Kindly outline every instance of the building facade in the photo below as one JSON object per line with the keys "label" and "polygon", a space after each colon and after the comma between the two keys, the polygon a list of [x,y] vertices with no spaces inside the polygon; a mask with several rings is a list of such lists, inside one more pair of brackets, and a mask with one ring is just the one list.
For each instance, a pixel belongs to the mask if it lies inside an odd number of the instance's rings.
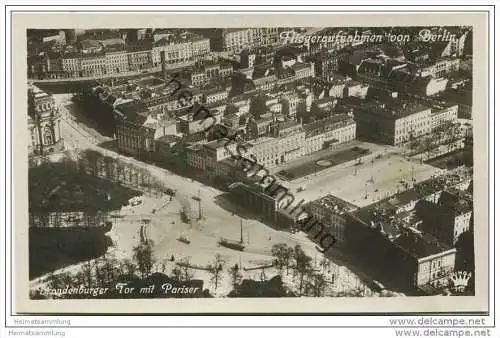
{"label": "building facade", "polygon": [[259,164],[267,168],[271,168],[283,163],[296,159],[304,155],[302,146],[305,140],[305,133],[301,124],[291,121],[275,121],[270,126],[270,132],[269,136],[264,136],[248,141],[246,145],[247,152],[253,155]]}
{"label": "building facade", "polygon": [[140,50],[132,50],[128,52],[128,56],[129,70],[132,71],[137,71],[149,69],[153,67],[153,65],[151,49],[136,48]]}
{"label": "building facade", "polygon": [[99,54],[84,54],[80,59],[80,63],[81,73],[83,77],[92,76],[104,75],[107,71],[107,60],[103,52]]}
{"label": "building facade", "polygon": [[119,51],[107,51],[105,55],[106,69],[107,74],[120,73],[129,72],[129,64],[127,52],[123,50]]}
{"label": "building facade", "polygon": [[451,105],[447,106],[434,106],[431,113],[431,130],[434,130],[440,126],[447,123],[456,123],[458,119],[458,105]]}
{"label": "building facade", "polygon": [[328,195],[309,203],[306,208],[308,213],[325,226],[329,233],[333,235],[337,241],[338,244],[343,244],[346,242],[345,233],[345,229],[347,222],[348,213],[358,210],[356,206],[332,195]]}
{"label": "building facade", "polygon": [[356,123],[353,118],[353,117],[347,114],[343,114],[330,117],[304,125],[305,132],[304,155],[310,154],[323,149],[331,149],[340,144],[346,143],[356,139]]}
{"label": "building facade", "polygon": [[61,116],[59,111],[55,104],[54,98],[50,95],[42,91],[36,86],[30,85],[28,91],[28,126],[31,137],[28,150],[30,154],[41,155],[61,151],[64,147],[64,142],[61,133]]}
{"label": "building facade", "polygon": [[392,107],[383,103],[370,104],[361,105],[355,112],[355,118],[358,125],[358,133],[366,137],[391,145],[400,145],[413,139],[422,136],[431,132],[431,107],[417,104],[404,104]]}
{"label": "building facade", "polygon": [[222,79],[227,78],[233,73],[233,66],[228,63],[211,63],[209,64],[200,64],[194,68],[191,74],[191,82],[193,86],[200,87],[205,86],[211,83],[217,82]]}
{"label": "building facade", "polygon": [[460,65],[460,59],[456,58],[443,58],[428,66],[423,67],[421,70],[421,76],[430,76],[434,78],[440,78],[445,76],[446,74],[454,72],[458,72]]}

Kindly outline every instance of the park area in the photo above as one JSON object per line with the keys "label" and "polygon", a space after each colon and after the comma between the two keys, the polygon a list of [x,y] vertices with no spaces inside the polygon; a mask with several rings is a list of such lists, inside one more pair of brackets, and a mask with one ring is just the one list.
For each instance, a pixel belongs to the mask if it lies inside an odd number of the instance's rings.
{"label": "park area", "polygon": [[367,155],[370,154],[370,150],[362,147],[355,146],[351,148],[341,150],[317,159],[315,159],[307,163],[303,163],[291,168],[277,172],[276,176],[285,180],[290,181],[310,175],[324,170],[328,168],[352,161]]}
{"label": "park area", "polygon": [[[30,279],[63,267],[100,256],[104,253],[113,242],[104,234],[111,229],[104,227],[104,218],[98,217],[100,213],[106,213],[113,210],[120,210],[132,197],[141,195],[140,192],[100,178],[88,175],[79,171],[74,162],[68,161],[61,162],[51,162],[29,169],[29,190],[28,194],[30,215],[35,217],[30,217],[29,244],[29,271]],[[90,219],[95,220],[96,224],[89,227]],[[73,218],[71,222],[67,222],[69,217]]]}
{"label": "park area", "polygon": [[87,212],[118,210],[127,203],[130,198],[140,195],[140,192],[123,186],[117,183],[86,174],[78,169],[76,162],[66,160],[61,162],[56,162],[46,163],[39,166],[29,169],[29,188],[29,208],[30,212],[74,212],[78,211]]}

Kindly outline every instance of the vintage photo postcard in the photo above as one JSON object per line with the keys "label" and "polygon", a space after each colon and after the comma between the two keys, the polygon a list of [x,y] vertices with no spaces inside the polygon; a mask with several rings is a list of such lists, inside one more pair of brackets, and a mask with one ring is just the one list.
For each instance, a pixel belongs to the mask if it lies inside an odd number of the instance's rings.
{"label": "vintage photo postcard", "polygon": [[14,309],[17,313],[164,313],[240,313],[486,313],[489,309],[489,271],[488,170],[489,30],[487,13],[312,13],[308,14],[176,13],[12,13],[13,76],[13,206],[12,228]]}

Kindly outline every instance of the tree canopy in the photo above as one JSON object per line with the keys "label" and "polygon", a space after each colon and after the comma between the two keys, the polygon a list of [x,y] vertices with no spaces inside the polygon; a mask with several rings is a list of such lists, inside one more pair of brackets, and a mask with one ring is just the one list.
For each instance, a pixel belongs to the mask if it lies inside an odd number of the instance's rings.
{"label": "tree canopy", "polygon": [[253,117],[257,119],[258,118],[267,111],[266,100],[264,96],[265,95],[260,94],[256,96],[251,98],[250,103],[249,112]]}

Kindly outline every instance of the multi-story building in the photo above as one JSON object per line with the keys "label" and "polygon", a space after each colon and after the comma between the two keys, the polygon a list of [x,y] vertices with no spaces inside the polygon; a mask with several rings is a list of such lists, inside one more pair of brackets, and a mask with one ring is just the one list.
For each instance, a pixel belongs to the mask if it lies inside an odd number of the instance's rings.
{"label": "multi-story building", "polygon": [[237,143],[227,139],[219,139],[204,144],[202,145],[203,153],[204,165],[203,167],[209,174],[214,175],[217,167],[217,162],[227,159],[233,156],[237,155],[236,149]]}
{"label": "multi-story building", "polygon": [[259,28],[254,28],[254,43],[255,47],[272,45],[278,42],[279,42],[279,38],[280,28],[276,27],[263,27]]}
{"label": "multi-story building", "polygon": [[188,47],[188,43],[169,43],[163,40],[156,41],[152,49],[152,60],[153,66],[157,67],[161,67],[161,52],[165,52],[165,62],[168,64],[174,64],[184,62],[192,58],[192,51]]}
{"label": "multi-story building", "polygon": [[335,53],[327,53],[321,52],[323,53],[318,53],[314,55],[309,59],[313,62],[314,66],[314,70],[316,77],[320,78],[327,81],[331,81],[336,75],[339,69],[338,63],[339,59],[338,53],[334,52]]}
{"label": "multi-story building", "polygon": [[28,89],[28,127],[30,132],[31,140],[29,147],[29,154],[42,155],[62,150],[64,146],[64,142],[61,135],[60,118],[60,114],[55,104],[54,98],[41,90],[36,86],[30,85]]}
{"label": "multi-story building", "polygon": [[337,145],[352,141],[356,138],[356,124],[352,116],[348,114],[339,114],[304,125],[305,135],[303,150],[304,156],[323,149],[331,149],[337,146]]}
{"label": "multi-story building", "polygon": [[424,77],[429,76],[436,78],[440,78],[445,76],[446,74],[458,71],[460,66],[460,59],[456,58],[443,58],[435,61],[428,65],[422,67],[420,75]]}
{"label": "multi-story building", "polygon": [[[211,129],[214,125],[221,123],[223,115],[215,110],[203,110],[206,114],[201,112],[201,109],[199,113],[189,112],[188,114],[178,117],[179,123],[179,131],[185,135],[194,134],[206,131]],[[196,112],[196,108],[193,110]],[[203,109],[203,106],[200,107]]]}
{"label": "multi-story building", "polygon": [[458,119],[458,105],[433,105],[431,113],[431,130],[434,130],[440,126],[448,122],[456,123]]}
{"label": "multi-story building", "polygon": [[473,205],[471,195],[455,188],[448,188],[442,192],[437,203],[425,201],[421,202],[418,206],[419,213],[423,220],[422,228],[428,233],[433,235],[440,241],[449,245],[455,245],[460,235],[469,230],[473,209]]}
{"label": "multi-story building", "polygon": [[203,148],[201,144],[194,144],[189,146],[185,148],[186,154],[186,163],[188,167],[195,168],[200,170],[204,170],[205,166],[205,162]]}
{"label": "multi-story building", "polygon": [[194,58],[208,54],[210,51],[210,40],[186,31],[179,32],[176,30],[156,30],[154,33],[154,43],[152,49],[152,55],[153,65],[156,67],[160,66],[161,59],[160,54],[163,50],[165,53],[165,62],[169,64],[179,63],[188,61]]}
{"label": "multi-story building", "polygon": [[105,49],[106,73],[108,74],[129,72],[129,61],[127,53],[123,46],[110,46]]}
{"label": "multi-story building", "polygon": [[153,138],[150,134],[154,134],[155,130],[144,125],[147,120],[148,112],[146,107],[142,102],[135,100],[127,100],[126,102],[119,104],[115,104],[114,109],[114,113],[116,117],[116,135],[118,142],[118,149],[123,152],[134,155],[140,155],[145,152],[147,147],[146,140]]}
{"label": "multi-story building", "polygon": [[47,33],[42,35],[41,39],[43,43],[51,42],[53,41],[62,44],[66,44],[66,36],[65,31],[61,30],[56,32],[57,31],[51,32],[53,31],[47,31]]}
{"label": "multi-story building", "polygon": [[107,68],[107,61],[103,52],[98,54],[82,54],[80,61],[81,73],[83,77],[91,76],[102,75],[106,74]]}
{"label": "multi-story building", "polygon": [[62,56],[62,71],[66,73],[69,77],[78,77],[82,76],[81,70],[81,61],[80,54],[78,53],[67,53]]}
{"label": "multi-story building", "polygon": [[61,73],[63,71],[62,66],[62,60],[59,52],[49,51],[43,53],[42,58],[43,61],[46,66],[46,71],[52,75],[56,75]]}
{"label": "multi-story building", "polygon": [[303,100],[296,92],[293,92],[285,94],[281,97],[280,101],[282,105],[282,112],[288,117],[293,118],[297,115],[297,111],[300,105],[300,104]]}
{"label": "multi-story building", "polygon": [[399,92],[404,92],[420,96],[433,96],[446,90],[449,80],[446,78],[434,78],[430,76],[422,76],[411,73],[404,69],[398,69],[390,73],[388,81],[389,86]]}
{"label": "multi-story building", "polygon": [[203,94],[205,98],[205,103],[210,105],[216,103],[221,102],[227,100],[231,87],[226,88],[214,87],[213,88],[209,88],[205,90],[203,90]]}
{"label": "multi-story building", "polygon": [[152,52],[152,48],[150,44],[146,43],[140,43],[133,45],[127,45],[129,67],[130,71],[138,71],[153,68]]}
{"label": "multi-story building", "polygon": [[239,53],[245,49],[250,49],[254,47],[258,47],[268,45],[275,43],[279,40],[279,28],[275,27],[264,27],[262,28],[235,28],[225,29],[220,32],[221,36],[222,46],[225,51]]}
{"label": "multi-story building", "polygon": [[231,75],[233,71],[233,65],[227,62],[219,62],[215,63],[211,62],[201,62],[196,64],[191,73],[191,81],[192,85],[197,87],[204,86],[208,85],[208,84],[220,81],[222,79],[227,78]]}
{"label": "multi-story building", "polygon": [[343,98],[347,80],[344,78],[336,78],[331,80],[330,85],[329,92],[328,90],[329,97],[336,98]]}
{"label": "multi-story building", "polygon": [[369,86],[360,82],[350,80],[352,81],[348,81],[345,83],[344,92],[344,96],[342,97],[354,97],[365,98],[367,94]]}
{"label": "multi-story building", "polygon": [[295,80],[298,80],[310,77],[315,77],[315,74],[314,63],[300,63],[298,62],[291,66],[295,73]]}
{"label": "multi-story building", "polygon": [[251,48],[252,44],[252,36],[251,29],[247,28],[236,28],[224,30],[222,37],[223,47],[225,51],[233,52],[238,53],[245,49]]}
{"label": "multi-story building", "polygon": [[197,57],[205,55],[209,53],[210,53],[210,39],[201,37],[200,36],[196,36],[191,38],[191,45],[192,55],[193,57]]}
{"label": "multi-story building", "polygon": [[262,114],[259,118],[251,117],[247,124],[247,133],[252,137],[256,138],[270,133],[270,127],[273,122],[275,118],[272,113],[265,113],[267,114]]}
{"label": "multi-story building", "polygon": [[392,206],[386,207],[378,203],[352,212],[345,227],[345,237],[347,246],[353,253],[363,256],[366,263],[375,266],[389,279],[403,287],[415,290],[446,284],[448,276],[454,269],[456,249],[438,241],[434,236],[419,231],[412,221],[407,221],[395,215]]}
{"label": "multi-story building", "polygon": [[393,102],[392,106],[385,103],[373,102],[369,102],[361,105],[355,112],[355,119],[358,125],[358,134],[387,144],[398,145],[431,132],[431,107],[420,104],[414,104]]}
{"label": "multi-story building", "polygon": [[252,80],[256,88],[256,89],[264,91],[273,89],[276,86],[277,82],[277,76],[274,74],[268,74],[268,75],[256,78],[253,78]]}
{"label": "multi-story building", "polygon": [[345,228],[347,221],[348,214],[358,209],[356,206],[332,195],[327,195],[308,204],[306,208],[308,213],[325,226],[328,232],[334,236],[338,244],[345,244]]}
{"label": "multi-story building", "polygon": [[267,168],[271,168],[283,163],[296,159],[303,156],[303,146],[305,139],[305,133],[301,124],[291,120],[285,121],[284,119],[281,121],[275,121],[270,126],[270,132],[269,136],[262,136],[247,142],[246,147],[247,151],[254,156],[258,163]]}
{"label": "multi-story building", "polygon": [[406,280],[406,285],[417,289],[426,290],[430,286],[438,289],[449,284],[449,275],[453,272],[455,267],[456,249],[438,241],[435,237],[420,232],[411,228],[402,228],[402,234],[392,243],[395,244],[394,257],[399,271],[402,275],[401,281]]}
{"label": "multi-story building", "polygon": [[86,39],[84,40],[83,40],[78,43],[80,52],[83,54],[97,54],[102,52],[103,50],[103,46],[98,40],[90,39]]}

